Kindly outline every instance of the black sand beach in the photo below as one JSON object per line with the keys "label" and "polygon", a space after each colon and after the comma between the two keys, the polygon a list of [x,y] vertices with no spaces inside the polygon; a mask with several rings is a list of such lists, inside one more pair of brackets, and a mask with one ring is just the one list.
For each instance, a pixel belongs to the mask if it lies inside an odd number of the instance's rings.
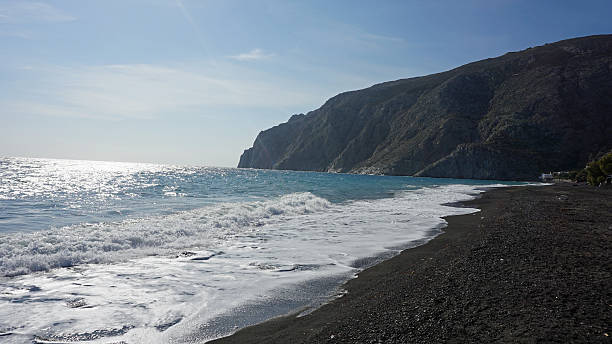
{"label": "black sand beach", "polygon": [[302,317],[292,315],[273,319],[262,324],[246,328],[231,336],[214,341],[218,343],[460,343],[468,342],[481,343],[499,342],[510,343],[554,342],[559,343],[612,343],[612,287],[610,249],[612,241],[612,190],[564,184],[554,186],[505,188],[488,191],[481,198],[463,204],[482,209],[480,213],[446,218],[449,224],[445,232],[423,246],[406,250],[399,255],[360,273],[359,277],[346,283],[347,294]]}

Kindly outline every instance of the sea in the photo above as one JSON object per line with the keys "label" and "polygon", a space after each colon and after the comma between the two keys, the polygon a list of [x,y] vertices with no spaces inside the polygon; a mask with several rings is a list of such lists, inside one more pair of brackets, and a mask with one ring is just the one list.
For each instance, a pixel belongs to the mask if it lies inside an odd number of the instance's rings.
{"label": "sea", "polygon": [[440,233],[446,225],[444,216],[475,213],[477,209],[453,206],[454,202],[473,199],[486,188],[518,185],[522,183],[473,180],[361,175],[112,162],[0,157],[0,343],[200,343],[230,334],[241,328],[277,316],[295,312],[303,315],[325,302],[344,293],[340,286],[360,271],[403,250],[426,242]]}

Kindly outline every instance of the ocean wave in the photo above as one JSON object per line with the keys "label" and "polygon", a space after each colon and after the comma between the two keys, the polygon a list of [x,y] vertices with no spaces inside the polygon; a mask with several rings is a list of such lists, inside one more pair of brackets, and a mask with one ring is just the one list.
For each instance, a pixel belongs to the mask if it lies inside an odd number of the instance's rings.
{"label": "ocean wave", "polygon": [[82,224],[31,233],[13,233],[0,236],[0,276],[16,276],[38,271],[47,271],[54,268],[69,267],[81,264],[96,264],[120,261],[141,256],[166,254],[189,248],[197,248],[204,249],[221,240],[226,240],[230,236],[257,229],[269,223],[288,217],[318,212],[330,208],[330,202],[310,193],[294,193],[266,201],[227,203],[201,208],[170,215],[128,220],[114,223]]}
{"label": "ocean wave", "polygon": [[[202,338],[212,339],[232,329],[224,327],[228,316],[241,316],[248,307],[257,307],[257,314],[261,314],[263,303],[285,300],[291,304],[310,305],[322,292],[312,284],[348,279],[356,272],[409,247],[426,242],[441,231],[445,223],[442,216],[472,213],[477,209],[450,207],[449,203],[475,198],[481,186],[451,185],[430,185],[396,192],[387,198],[363,199],[331,204],[327,200],[308,193],[296,193],[264,201],[220,204],[174,214],[116,222],[65,227],[26,234],[0,235],[0,271],[5,275],[23,275],[13,278],[0,278],[0,317],[5,323],[0,331],[18,343],[33,337],[40,342],[78,340],[88,341],[95,336],[104,342],[149,343],[183,342],[195,333]],[[78,266],[42,274],[28,274],[74,264]],[[264,308],[262,312],[277,312],[271,309]],[[81,265],[88,263],[113,263]]]}

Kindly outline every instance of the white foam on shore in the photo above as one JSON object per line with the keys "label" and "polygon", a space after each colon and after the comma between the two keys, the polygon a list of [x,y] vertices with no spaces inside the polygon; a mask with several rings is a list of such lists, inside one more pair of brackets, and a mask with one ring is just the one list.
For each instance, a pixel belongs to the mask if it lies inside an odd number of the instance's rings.
{"label": "white foam on shore", "polygon": [[189,248],[199,249],[219,246],[218,242],[243,232],[258,231],[258,228],[276,221],[281,221],[286,217],[313,213],[328,208],[331,204],[326,200],[307,193],[293,193],[273,200],[253,202],[225,203],[166,216],[127,220],[117,223],[82,224],[31,233],[15,233],[0,235],[0,275],[12,276],[53,269],[91,263],[110,263],[143,256],[170,254],[179,250]]}
{"label": "white foam on shore", "polygon": [[478,209],[452,207],[443,204],[467,200],[481,192],[478,188],[503,185],[446,185],[402,192],[391,198],[334,204],[308,193],[292,194],[268,201],[217,205],[172,215],[85,226],[74,226],[33,233],[4,235],[0,247],[0,270],[5,277],[0,277],[0,336],[7,343],[30,342],[35,335],[38,341],[90,342],[124,341],[128,343],[156,343],[189,342],[189,338],[209,339],[230,333],[205,326],[248,303],[273,301],[276,290],[327,276],[350,276],[359,270],[355,263],[363,258],[397,251],[398,246],[432,236],[432,230],[445,224],[442,216],[472,213]]}

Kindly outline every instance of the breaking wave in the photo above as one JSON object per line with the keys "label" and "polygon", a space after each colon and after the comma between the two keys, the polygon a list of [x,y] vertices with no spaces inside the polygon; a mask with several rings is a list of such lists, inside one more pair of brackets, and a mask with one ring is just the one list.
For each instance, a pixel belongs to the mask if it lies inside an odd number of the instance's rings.
{"label": "breaking wave", "polygon": [[0,275],[13,276],[82,264],[109,263],[144,256],[171,254],[181,250],[193,248],[206,249],[221,240],[226,240],[232,236],[250,231],[257,231],[264,225],[290,217],[322,211],[330,207],[330,202],[307,192],[305,193],[294,193],[266,201],[225,203],[164,216],[157,216],[139,219],[131,219],[113,223],[81,224],[31,233],[16,233],[0,235]]}

